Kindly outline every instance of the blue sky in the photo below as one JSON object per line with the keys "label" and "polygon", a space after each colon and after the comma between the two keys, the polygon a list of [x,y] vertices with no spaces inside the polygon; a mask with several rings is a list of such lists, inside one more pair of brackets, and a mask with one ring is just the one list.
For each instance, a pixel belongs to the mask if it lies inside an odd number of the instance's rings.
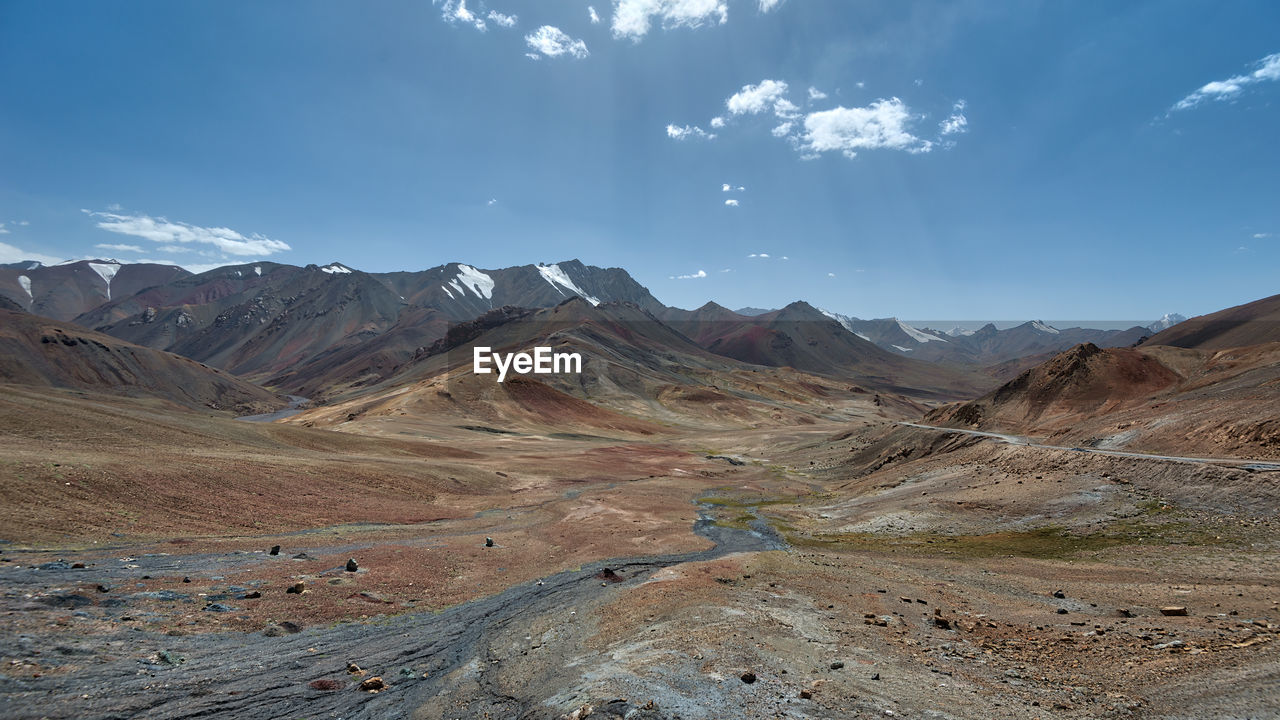
{"label": "blue sky", "polygon": [[1280,292],[1280,4],[1273,2],[848,2],[841,0],[660,0],[401,2],[0,2],[0,260],[95,257],[163,260],[195,267],[263,259],[299,264],[339,261],[369,272],[424,268],[455,260],[487,268],[577,258],[591,264],[624,267],[667,304],[777,307],[796,299],[858,317],[1153,319],[1168,311],[1199,314]]}

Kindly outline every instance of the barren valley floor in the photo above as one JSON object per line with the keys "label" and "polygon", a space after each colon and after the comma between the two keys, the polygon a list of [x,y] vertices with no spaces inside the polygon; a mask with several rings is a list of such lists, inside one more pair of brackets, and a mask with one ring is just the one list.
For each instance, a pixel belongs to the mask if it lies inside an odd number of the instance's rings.
{"label": "barren valley floor", "polygon": [[656,438],[526,432],[379,423],[337,432],[163,414],[143,402],[78,398],[15,389],[5,395],[4,521],[1,697],[5,717],[466,718],[1198,717],[1274,718],[1280,711],[1280,596],[1275,525],[1280,473],[1063,451],[901,425],[872,406],[846,404],[824,423],[739,430],[673,431]]}

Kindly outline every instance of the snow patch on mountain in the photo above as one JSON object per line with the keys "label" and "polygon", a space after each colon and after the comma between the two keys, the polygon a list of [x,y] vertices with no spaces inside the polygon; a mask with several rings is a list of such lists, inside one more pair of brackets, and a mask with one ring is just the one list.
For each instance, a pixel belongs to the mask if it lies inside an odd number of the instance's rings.
{"label": "snow patch on mountain", "polygon": [[858,337],[868,342],[872,342],[872,340],[866,335],[862,333],[854,331],[854,334]]}
{"label": "snow patch on mountain", "polygon": [[895,318],[895,321],[901,330],[914,340],[918,342],[924,343],[932,341],[947,342],[945,339],[928,333],[923,332]]}
{"label": "snow patch on mountain", "polygon": [[866,339],[866,338],[855,331],[852,324],[853,318],[844,315],[819,308],[819,311],[825,316],[838,322],[847,330]]}
{"label": "snow patch on mountain", "polygon": [[957,326],[946,333],[952,337],[967,336],[974,335],[976,331]]}
{"label": "snow patch on mountain", "polygon": [[536,266],[543,278],[563,295],[565,291],[560,288],[566,288],[589,302],[594,306],[601,304],[598,299],[589,295],[575,284],[559,266],[559,264],[545,266],[541,265]]}
{"label": "snow patch on mountain", "polygon": [[1030,322],[1033,329],[1043,333],[1052,334],[1056,335],[1061,332],[1057,329],[1042,322],[1038,320]]}
{"label": "snow patch on mountain", "polygon": [[352,270],[338,263],[334,263],[334,264],[321,268],[322,271],[329,274],[348,274],[352,273]]}
{"label": "snow patch on mountain", "polygon": [[470,289],[476,294],[488,300],[492,300],[492,293],[495,283],[490,276],[471,266],[463,264],[458,264],[459,272],[455,279],[449,282],[453,287],[465,296],[464,288]]}
{"label": "snow patch on mountain", "polygon": [[449,299],[454,299],[454,297],[452,293],[447,286],[443,285],[441,287],[444,292],[451,298]]}
{"label": "snow patch on mountain", "polygon": [[121,266],[118,262],[98,263],[91,262],[87,264],[103,279],[107,286],[106,296],[107,300],[111,299],[110,285],[113,278],[119,270]]}
{"label": "snow patch on mountain", "polygon": [[1154,322],[1146,327],[1154,332],[1159,332],[1187,320],[1185,316],[1175,313],[1166,313],[1161,319]]}
{"label": "snow patch on mountain", "polygon": [[254,271],[256,275],[261,276],[262,272],[261,270],[261,266],[254,266]]}
{"label": "snow patch on mountain", "polygon": [[17,279],[19,284],[28,295],[30,297],[34,300],[31,281],[29,277],[25,275],[20,275]]}
{"label": "snow patch on mountain", "polygon": [[892,347],[902,352],[912,352],[910,351],[913,349],[904,347],[897,345],[892,345]]}

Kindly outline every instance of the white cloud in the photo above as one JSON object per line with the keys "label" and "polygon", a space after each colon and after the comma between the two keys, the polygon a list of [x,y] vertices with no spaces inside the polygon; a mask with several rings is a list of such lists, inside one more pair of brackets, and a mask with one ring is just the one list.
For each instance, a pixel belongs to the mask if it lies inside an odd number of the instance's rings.
{"label": "white cloud", "polygon": [[486,202],[487,206],[492,206],[496,204],[498,202],[496,198],[492,198]]}
{"label": "white cloud", "polygon": [[0,263],[12,263],[26,261],[33,261],[40,262],[46,265],[52,265],[63,261],[63,258],[52,256],[37,252],[24,251],[14,246],[4,243],[0,243]]}
{"label": "white cloud", "polygon": [[896,97],[888,100],[879,100],[866,107],[845,108],[841,107],[811,113],[805,117],[801,148],[810,156],[830,151],[838,151],[852,159],[858,150],[883,148],[918,153],[931,151],[933,144],[912,134],[907,128],[914,118],[904,103]]}
{"label": "white cloud", "polygon": [[967,132],[968,127],[967,118],[963,112],[967,103],[963,100],[959,100],[954,104],[952,112],[950,116],[940,123],[939,128],[942,136]]}
{"label": "white cloud", "polygon": [[566,54],[578,59],[586,58],[589,54],[585,41],[578,39],[573,39],[555,26],[545,25],[525,37],[527,45],[536,52],[549,57],[555,57]]}
{"label": "white cloud", "polygon": [[725,200],[724,203],[726,206],[733,207],[739,207],[739,200],[730,198]]}
{"label": "white cloud", "polygon": [[759,8],[760,12],[765,13],[772,11],[782,4],[783,0],[759,0]]}
{"label": "white cloud", "polygon": [[829,272],[827,274],[828,279],[829,278],[834,278],[836,277],[835,273]]}
{"label": "white cloud", "polygon": [[716,138],[716,134],[707,132],[697,126],[678,126],[670,124],[665,128],[668,136],[677,140],[684,140],[692,138],[712,140]]}
{"label": "white cloud", "polygon": [[785,137],[790,134],[794,124],[789,121],[780,124],[771,130],[771,134],[775,137]]}
{"label": "white cloud", "polygon": [[[728,192],[732,190],[732,186],[726,183],[727,184],[722,184],[722,192]],[[0,229],[2,229],[3,225],[0,225]]]}
{"label": "white cloud", "polygon": [[1272,233],[1255,233],[1251,236],[1255,239],[1264,239],[1270,237]]}
{"label": "white cloud", "polygon": [[1238,75],[1219,81],[1210,82],[1182,99],[1171,108],[1171,112],[1193,108],[1206,101],[1220,101],[1232,99],[1242,93],[1246,87],[1263,82],[1280,80],[1280,53],[1274,53],[1263,58],[1255,63],[1257,69],[1246,75]]}
{"label": "white cloud", "polygon": [[787,256],[782,256],[780,259],[784,261],[789,260],[789,257]]}
{"label": "white cloud", "polygon": [[771,256],[766,253],[753,253],[746,256],[749,258],[768,258]]}
{"label": "white cloud", "polygon": [[746,85],[726,101],[726,106],[733,115],[749,114],[758,114],[770,106],[775,106],[779,100],[783,100],[789,86],[785,82],[767,79],[756,85]]}
{"label": "white cloud", "polygon": [[808,90],[808,96],[811,101],[826,99],[829,96],[815,87],[811,86]]}
{"label": "white cloud", "polygon": [[0,223],[0,234],[10,234],[10,231],[5,227],[5,223]]}
{"label": "white cloud", "polygon": [[728,268],[724,268],[719,271],[721,273],[727,273],[732,272],[732,269]]}
{"label": "white cloud", "polygon": [[589,6],[587,8],[590,21],[593,24],[599,24],[600,18],[593,6]]}
{"label": "white cloud", "polygon": [[684,275],[670,276],[670,279],[682,280],[691,279],[698,279],[705,278],[709,275],[703,270],[699,270],[695,273]]}
{"label": "white cloud", "polygon": [[533,60],[539,60],[543,57],[541,55],[534,53],[525,53],[525,56]]}
{"label": "white cloud", "polygon": [[614,12],[611,27],[614,38],[628,37],[638,42],[649,31],[654,17],[661,21],[663,29],[682,27],[697,28],[708,22],[727,23],[727,3],[723,0],[615,0]]}
{"label": "white cloud", "polygon": [[23,220],[22,221],[18,221],[16,224],[20,226],[27,226],[30,224],[29,221]]}
{"label": "white cloud", "polygon": [[[460,22],[473,27],[483,32],[487,30],[485,21],[466,8],[466,0],[445,0],[442,5],[442,17],[451,24]],[[433,0],[433,3],[439,3],[439,0]]]}
{"label": "white cloud", "polygon": [[[192,248],[172,245],[161,245],[156,248],[159,252],[174,253],[187,253],[192,252]],[[205,252],[200,254],[206,254]]]}
{"label": "white cloud", "polygon": [[86,210],[87,215],[98,219],[97,227],[112,232],[141,238],[159,243],[188,244],[192,243],[212,245],[224,254],[236,256],[264,256],[293,249],[287,244],[255,233],[247,236],[229,228],[196,226],[159,217],[155,218],[145,215],[127,215],[108,212],[91,212]]}
{"label": "white cloud", "polygon": [[502,27],[511,28],[517,24],[518,18],[516,15],[507,15],[499,12],[491,10],[487,16],[489,20]]}
{"label": "white cloud", "polygon": [[96,248],[124,252],[129,252],[140,253],[144,251],[140,246],[124,244],[113,244],[101,243],[95,245]]}
{"label": "white cloud", "polygon": [[714,129],[723,128],[725,124],[724,118],[720,116],[716,116],[711,119],[709,125]]}

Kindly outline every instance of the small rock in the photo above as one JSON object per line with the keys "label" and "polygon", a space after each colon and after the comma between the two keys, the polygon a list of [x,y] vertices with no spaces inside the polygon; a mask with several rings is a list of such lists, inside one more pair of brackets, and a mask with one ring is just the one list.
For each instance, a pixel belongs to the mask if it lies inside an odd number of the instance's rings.
{"label": "small rock", "polygon": [[1066,597],[1064,591],[1060,590],[1055,590],[1052,594],[1053,597],[1059,599],[1063,599]]}
{"label": "small rock", "polygon": [[756,682],[757,676],[752,672],[749,671],[744,673],[740,676],[741,681],[746,684],[752,684]]}
{"label": "small rock", "polygon": [[801,690],[798,695],[800,699],[812,699],[812,693],[808,690]]}
{"label": "small rock", "polygon": [[166,650],[162,650],[157,653],[158,660],[162,663],[167,665],[176,666],[186,662],[186,657],[177,655]]}
{"label": "small rock", "polygon": [[363,675],[366,671],[360,668],[356,663],[352,662],[347,665],[346,670],[349,674],[358,675]]}
{"label": "small rock", "polygon": [[841,669],[846,665],[841,661],[836,661],[829,664],[830,670],[837,670]]}
{"label": "small rock", "polygon": [[182,580],[183,583],[190,583],[192,579],[188,578],[190,577],[184,576]]}
{"label": "small rock", "polygon": [[1167,616],[1184,616],[1188,615],[1186,606],[1168,606],[1160,608],[1161,614]]}
{"label": "small rock", "polygon": [[345,569],[348,572],[357,572],[359,568],[358,564],[354,558],[351,558],[346,562]]}
{"label": "small rock", "polygon": [[485,540],[485,547],[494,547],[494,542],[492,538],[490,537],[486,537]]}
{"label": "small rock", "polygon": [[1068,614],[1068,610],[1064,608],[1058,608],[1056,611],[1057,614]]}
{"label": "small rock", "polygon": [[380,676],[375,676],[362,681],[359,686],[362,691],[377,693],[386,688],[387,686]]}
{"label": "small rock", "polygon": [[1121,608],[1117,610],[1121,617],[1130,618],[1135,617],[1134,613],[1130,609]]}
{"label": "small rock", "polygon": [[257,599],[262,597],[262,593],[258,591],[254,591],[246,594],[241,597],[241,599]]}
{"label": "small rock", "polygon": [[302,627],[295,623],[288,621],[283,621],[278,624],[284,631],[291,634],[295,634],[301,631]]}
{"label": "small rock", "polygon": [[274,556],[278,556],[281,549],[281,545],[273,545],[269,551],[269,555]]}
{"label": "small rock", "polygon": [[110,587],[106,585],[102,584],[97,584],[96,588],[99,593],[106,593],[110,592]]}
{"label": "small rock", "polygon": [[875,673],[871,678],[871,680],[878,681],[881,679],[879,673]]}
{"label": "small rock", "polygon": [[269,637],[278,637],[286,634],[284,629],[277,625],[271,625],[263,630],[263,635]]}
{"label": "small rock", "polygon": [[285,592],[288,594],[302,594],[305,590],[305,582],[300,581],[287,588]]}
{"label": "small rock", "polygon": [[82,569],[86,567],[85,563],[81,562],[76,562],[70,566],[74,569]]}

